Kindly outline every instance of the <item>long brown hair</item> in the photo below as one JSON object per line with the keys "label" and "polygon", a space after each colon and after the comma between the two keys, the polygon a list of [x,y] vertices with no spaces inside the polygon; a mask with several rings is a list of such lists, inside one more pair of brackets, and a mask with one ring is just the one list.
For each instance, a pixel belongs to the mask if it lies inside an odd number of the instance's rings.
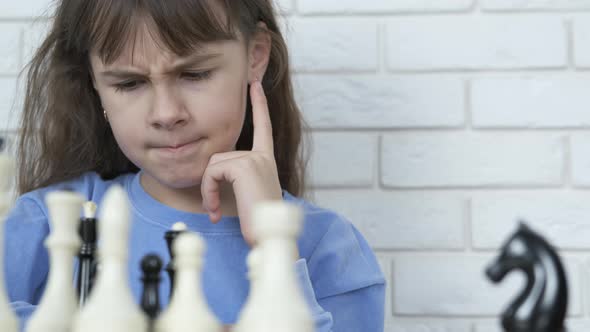
{"label": "long brown hair", "polygon": [[[130,172],[137,172],[138,168],[120,150],[109,126],[103,117],[99,97],[93,88],[89,58],[91,50],[95,50],[104,62],[108,64],[116,60],[129,40],[133,39],[141,19],[149,19],[155,33],[168,49],[180,56],[186,56],[203,42],[236,39],[238,30],[247,42],[259,27],[257,22],[264,22],[271,37],[272,47],[268,68],[262,82],[267,95],[273,129],[275,158],[282,188],[297,196],[303,196],[305,185],[304,178],[307,158],[302,141],[305,125],[294,99],[290,74],[287,47],[277,24],[276,13],[271,0],[97,0],[91,1],[61,0],[57,5],[49,33],[27,67],[27,86],[23,113],[21,118],[17,157],[18,168],[17,185],[19,194],[76,177],[87,171],[94,171],[106,179]],[[248,100],[244,125],[236,147],[239,151],[251,149],[253,137],[252,110]],[[214,10],[222,7],[226,14],[222,19]]]}

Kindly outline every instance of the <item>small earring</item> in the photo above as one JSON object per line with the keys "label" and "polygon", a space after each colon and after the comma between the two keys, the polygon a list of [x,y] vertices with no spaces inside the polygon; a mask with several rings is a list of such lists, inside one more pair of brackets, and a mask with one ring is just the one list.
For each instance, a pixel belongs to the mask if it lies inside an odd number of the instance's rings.
{"label": "small earring", "polygon": [[103,109],[103,114],[106,122],[107,121],[108,123],[108,119],[107,115],[106,110]]}

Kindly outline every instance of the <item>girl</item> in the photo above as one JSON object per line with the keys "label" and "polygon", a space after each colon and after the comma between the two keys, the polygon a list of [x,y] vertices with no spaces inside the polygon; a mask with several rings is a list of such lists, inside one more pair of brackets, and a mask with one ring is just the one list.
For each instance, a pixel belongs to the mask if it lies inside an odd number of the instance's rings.
{"label": "girl", "polygon": [[[149,251],[168,257],[162,234],[175,222],[184,221],[192,231],[201,233],[207,243],[203,280],[206,298],[214,313],[226,324],[234,324],[248,292],[245,259],[250,247],[255,241],[250,231],[250,210],[256,202],[281,199],[301,205],[305,212],[304,230],[298,242],[300,258],[294,264],[319,331],[383,331],[384,280],[372,251],[353,225],[333,212],[315,206],[302,199],[304,184],[304,163],[300,153],[302,121],[292,93],[287,49],[278,27],[271,0],[96,0],[90,1],[62,0],[57,2],[53,26],[29,66],[26,99],[21,125],[18,161],[18,190],[21,195],[7,221],[6,272],[9,296],[21,319],[25,322],[43,293],[49,268],[47,252],[42,242],[49,232],[44,196],[48,191],[69,188],[100,204],[104,191],[115,182],[126,188],[132,205],[133,221],[130,239],[130,285],[137,300],[141,291],[139,261]],[[161,297],[165,305],[169,295],[168,282],[164,279]]]}

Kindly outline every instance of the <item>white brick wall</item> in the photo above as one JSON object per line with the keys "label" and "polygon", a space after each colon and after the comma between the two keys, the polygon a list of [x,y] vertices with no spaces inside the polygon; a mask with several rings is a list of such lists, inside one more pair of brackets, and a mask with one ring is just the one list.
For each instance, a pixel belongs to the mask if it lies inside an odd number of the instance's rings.
{"label": "white brick wall", "polygon": [[[318,204],[332,208],[349,218],[373,245],[387,279],[386,332],[498,332],[497,316],[523,282],[517,274],[497,288],[483,277],[483,269],[520,218],[526,220],[558,247],[566,262],[571,290],[568,331],[580,332],[590,330],[590,164],[590,0],[279,0],[295,75],[296,97],[313,132],[313,152],[310,170],[311,188]],[[22,89],[17,90],[17,74],[41,39],[46,21],[33,21],[32,17],[48,8],[49,0],[0,1],[0,131],[11,134],[17,127],[11,112],[20,109]]]}

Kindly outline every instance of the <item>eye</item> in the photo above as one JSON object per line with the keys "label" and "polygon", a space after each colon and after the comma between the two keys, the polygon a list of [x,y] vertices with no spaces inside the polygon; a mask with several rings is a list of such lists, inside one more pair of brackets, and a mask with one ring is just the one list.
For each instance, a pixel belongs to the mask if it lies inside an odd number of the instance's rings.
{"label": "eye", "polygon": [[121,91],[125,92],[134,90],[140,86],[142,82],[135,80],[129,80],[131,81],[127,81],[120,83],[114,85],[116,92],[121,92]]}
{"label": "eye", "polygon": [[206,80],[210,78],[212,73],[212,70],[206,70],[208,71],[194,72],[186,72],[182,74],[182,77],[188,80],[193,81],[199,81]]}

